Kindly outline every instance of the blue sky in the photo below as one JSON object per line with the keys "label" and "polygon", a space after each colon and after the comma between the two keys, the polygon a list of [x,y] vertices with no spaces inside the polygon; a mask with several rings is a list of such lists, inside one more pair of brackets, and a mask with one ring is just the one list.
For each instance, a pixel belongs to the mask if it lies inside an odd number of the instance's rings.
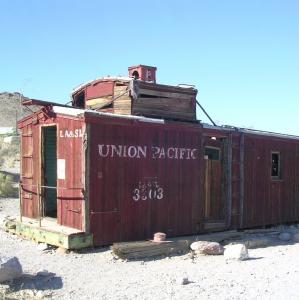
{"label": "blue sky", "polygon": [[[269,0],[183,1],[158,0],[144,1],[34,0],[0,0],[0,92],[6,91],[13,92],[18,91],[29,97],[65,103],[69,101],[71,90],[79,84],[98,77],[109,75],[126,75],[128,66],[139,64],[152,65],[158,67],[157,76],[158,82],[168,84],[186,83],[195,85],[199,91],[198,99],[217,123],[299,135],[298,103],[299,97],[299,1],[286,0],[282,1]],[[198,119],[208,121],[199,110]]]}

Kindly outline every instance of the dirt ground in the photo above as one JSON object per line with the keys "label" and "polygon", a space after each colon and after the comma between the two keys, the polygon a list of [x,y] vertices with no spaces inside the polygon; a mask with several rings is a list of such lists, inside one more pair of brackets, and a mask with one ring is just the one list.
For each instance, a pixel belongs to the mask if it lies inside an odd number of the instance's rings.
{"label": "dirt ground", "polygon": [[[137,261],[127,261],[118,260],[113,257],[109,248],[99,248],[65,254],[59,252],[52,248],[46,250],[34,242],[22,239],[16,236],[9,234],[0,229],[0,256],[17,256],[22,264],[25,275],[14,282],[0,285],[0,295],[6,293],[10,299],[38,299],[42,298],[65,299],[197,299],[299,299],[299,261],[298,257],[299,249],[299,243],[280,243],[275,235],[269,247],[249,250],[250,259],[245,261],[225,261],[224,256],[199,256],[191,259],[189,255],[159,258],[153,260]],[[16,215],[18,210],[18,199],[8,199],[0,198],[0,218]],[[44,269],[52,273],[48,276],[37,276],[37,272]],[[190,283],[186,285],[180,284],[184,277],[188,277]]]}

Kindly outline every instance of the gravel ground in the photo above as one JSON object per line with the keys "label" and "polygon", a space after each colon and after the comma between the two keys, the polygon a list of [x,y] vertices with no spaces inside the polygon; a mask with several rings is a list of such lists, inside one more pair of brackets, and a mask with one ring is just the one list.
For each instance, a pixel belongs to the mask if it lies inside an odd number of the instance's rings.
{"label": "gravel ground", "polygon": [[[26,275],[18,280],[10,284],[11,288],[17,290],[24,290],[33,289],[35,297],[42,297],[46,295],[55,299],[200,299],[298,299],[299,295],[299,261],[298,256],[299,244],[283,244],[276,242],[267,248],[249,249],[250,260],[226,262],[223,256],[199,256],[191,259],[189,255],[161,258],[155,260],[127,262],[115,259],[108,248],[99,248],[66,254],[60,253],[54,249],[43,250],[34,242],[25,240],[0,230],[0,256],[9,256],[13,255],[18,257]],[[0,199],[0,216],[13,215],[18,208],[18,199]],[[40,277],[35,275],[41,269],[45,269],[56,274],[51,277]],[[188,277],[190,283],[186,285],[180,284],[184,277]],[[43,292],[36,293],[39,290]]]}

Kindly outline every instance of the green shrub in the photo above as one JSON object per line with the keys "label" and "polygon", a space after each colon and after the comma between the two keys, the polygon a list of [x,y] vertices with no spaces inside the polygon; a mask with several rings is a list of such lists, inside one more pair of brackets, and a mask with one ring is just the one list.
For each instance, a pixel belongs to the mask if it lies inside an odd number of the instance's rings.
{"label": "green shrub", "polygon": [[15,142],[11,144],[8,144],[3,142],[3,138],[0,137],[0,167],[2,166],[13,167],[16,160],[17,161],[18,161],[20,157],[20,145],[18,140]]}
{"label": "green shrub", "polygon": [[6,175],[0,172],[0,197],[11,197],[16,196],[17,192],[15,188],[13,186],[12,176],[8,175]]}

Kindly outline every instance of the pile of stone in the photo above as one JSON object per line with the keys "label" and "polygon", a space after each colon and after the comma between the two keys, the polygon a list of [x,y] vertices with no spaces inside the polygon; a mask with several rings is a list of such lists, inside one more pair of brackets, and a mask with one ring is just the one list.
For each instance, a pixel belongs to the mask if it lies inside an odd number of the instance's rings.
{"label": "pile of stone", "polygon": [[231,244],[224,247],[219,243],[217,242],[202,241],[198,241],[191,244],[190,247],[193,252],[198,255],[224,255],[225,260],[241,260],[241,261],[245,260],[249,258],[247,247],[243,244]]}

